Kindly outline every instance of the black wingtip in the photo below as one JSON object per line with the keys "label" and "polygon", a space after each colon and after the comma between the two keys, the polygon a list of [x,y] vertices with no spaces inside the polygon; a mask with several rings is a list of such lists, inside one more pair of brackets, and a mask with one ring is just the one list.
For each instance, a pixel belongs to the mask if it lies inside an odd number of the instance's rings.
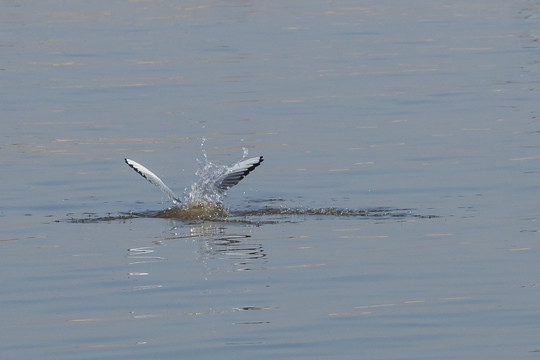
{"label": "black wingtip", "polygon": [[259,157],[259,161],[251,166],[253,166],[253,168],[254,168],[260,165],[264,160],[263,156],[259,156],[258,159]]}
{"label": "black wingtip", "polygon": [[140,172],[133,166],[134,165],[129,163],[130,159],[124,158],[124,162],[130,167],[138,172]]}
{"label": "black wingtip", "polygon": [[148,180],[148,177],[133,164],[131,164],[127,161],[130,159],[124,158],[125,163],[136,172],[144,178]]}
{"label": "black wingtip", "polygon": [[258,162],[253,164],[244,172],[244,176],[246,176],[257,167],[261,164],[264,160],[263,156],[259,156],[259,160]]}

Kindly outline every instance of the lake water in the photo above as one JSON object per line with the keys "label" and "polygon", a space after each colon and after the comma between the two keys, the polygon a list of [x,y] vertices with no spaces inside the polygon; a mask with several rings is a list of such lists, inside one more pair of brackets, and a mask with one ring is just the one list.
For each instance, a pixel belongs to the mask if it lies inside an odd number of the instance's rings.
{"label": "lake water", "polygon": [[[34,2],[3,1],[0,5],[1,177],[0,196],[1,358],[9,359],[535,359],[540,351],[540,123],[540,4],[536,1],[297,1],[46,1]],[[195,181],[202,140],[212,163],[234,164],[247,148],[250,156],[264,155],[266,161],[229,193],[225,203],[230,216],[210,222],[158,216],[171,203],[123,163],[124,156],[148,166],[178,193]]]}

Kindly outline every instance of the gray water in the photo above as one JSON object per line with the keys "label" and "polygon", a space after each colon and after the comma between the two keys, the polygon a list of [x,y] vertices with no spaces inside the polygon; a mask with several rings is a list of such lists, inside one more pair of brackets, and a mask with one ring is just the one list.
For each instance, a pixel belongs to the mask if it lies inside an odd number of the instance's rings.
{"label": "gray water", "polygon": [[[281,1],[264,2],[242,1],[47,1],[33,2],[4,1],[0,5],[1,142],[0,267],[2,282],[0,300],[1,359],[533,359],[540,352],[539,173],[540,4],[535,1]],[[264,155],[266,161],[229,193],[225,201],[230,216],[210,221],[187,220],[162,213],[171,203],[123,163],[124,156],[148,166],[179,194],[194,182],[203,137],[210,161],[229,165],[241,159],[245,147],[251,156]]]}

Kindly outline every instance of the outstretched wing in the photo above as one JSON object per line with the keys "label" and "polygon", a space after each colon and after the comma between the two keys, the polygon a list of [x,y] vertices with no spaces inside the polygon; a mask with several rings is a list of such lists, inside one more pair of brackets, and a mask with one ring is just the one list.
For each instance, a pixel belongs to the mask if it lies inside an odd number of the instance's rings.
{"label": "outstretched wing", "polygon": [[235,185],[240,181],[258,166],[263,162],[263,156],[259,156],[257,157],[251,158],[243,160],[232,166],[228,168],[226,173],[218,179],[215,183],[215,187],[220,191],[225,191]]}
{"label": "outstretched wing", "polygon": [[135,171],[152,184],[158,187],[172,200],[174,204],[180,203],[181,202],[177,195],[166,185],[163,182],[163,181],[148,169],[140,164],[132,160],[125,158],[125,162]]}

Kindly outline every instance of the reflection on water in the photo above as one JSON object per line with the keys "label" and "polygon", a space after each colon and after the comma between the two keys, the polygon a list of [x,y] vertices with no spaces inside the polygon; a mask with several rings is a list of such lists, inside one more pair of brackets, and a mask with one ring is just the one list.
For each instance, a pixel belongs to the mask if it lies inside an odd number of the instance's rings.
{"label": "reflection on water", "polygon": [[[240,290],[221,285],[220,280],[225,273],[235,272],[252,273],[247,270],[263,270],[267,255],[261,243],[251,241],[251,235],[241,232],[231,233],[228,229],[217,224],[203,223],[188,226],[171,219],[169,229],[157,240],[153,240],[154,246],[145,246],[130,248],[127,255],[130,269],[128,277],[134,284],[129,288],[133,293],[132,300],[143,299],[136,295],[157,297],[171,303],[167,308],[149,309],[144,310],[139,307],[128,308],[133,320],[141,321],[159,318],[167,318],[169,322],[181,324],[186,322],[188,318],[196,317],[199,323],[218,316],[230,316],[230,314],[251,310],[273,310],[279,307],[250,302],[243,297],[238,297],[234,294],[249,291],[244,289]],[[158,271],[168,272],[176,261],[184,264],[187,260],[194,267],[191,276],[184,274],[175,274],[170,278]],[[250,315],[235,317],[234,325],[262,326],[271,322],[267,320],[260,320]],[[168,261],[166,268],[156,267],[157,262]],[[186,259],[186,255],[194,255],[197,257],[190,261]],[[180,294],[178,302],[175,296],[171,297],[170,292]],[[179,252],[170,252],[171,248],[176,248]],[[196,250],[185,252],[189,247]],[[200,274],[199,280],[195,274]],[[182,260],[177,257],[180,253]]]}
{"label": "reflection on water", "polygon": [[[262,260],[267,256],[261,243],[256,243],[249,241],[251,236],[247,234],[228,234],[225,229],[214,224],[202,223],[187,227],[174,225],[168,233],[159,241],[154,241],[155,246],[129,248],[127,256],[130,265],[137,265],[153,263],[167,260],[167,255],[160,255],[165,252],[164,244],[172,241],[191,240],[200,248],[196,251],[201,262],[206,268],[207,275],[212,272],[210,264],[217,260],[223,260],[232,265],[236,271],[245,271],[263,267]],[[150,270],[143,269],[129,271],[129,277],[141,277],[150,275]],[[146,285],[135,288],[138,290],[159,289],[162,285]]]}
{"label": "reflection on water", "polygon": [[[152,247],[140,247],[138,248],[132,248],[128,249],[128,258],[133,261],[129,264],[145,263],[164,260],[164,257],[154,255],[155,249]],[[147,275],[147,273],[129,273],[132,275]]]}
{"label": "reflection on water", "polygon": [[200,256],[201,260],[206,264],[213,260],[226,260],[232,263],[235,269],[239,271],[252,270],[254,266],[258,268],[262,266],[260,261],[266,257],[262,244],[248,241],[251,237],[249,234],[230,234],[223,228],[213,224],[197,224],[189,227],[189,233],[184,233],[180,232],[185,228],[175,226],[171,231],[171,235],[167,236],[164,240],[192,239],[199,244],[199,249],[197,252]]}
{"label": "reflection on water", "polygon": [[247,243],[241,240],[249,238],[249,236],[233,236],[225,236],[215,239],[210,239],[206,240],[202,243],[200,252],[201,256],[204,260],[213,260],[217,258],[226,259],[232,261],[235,268],[239,271],[253,270],[253,267],[260,268],[261,266],[260,260],[267,256],[261,243]]}

